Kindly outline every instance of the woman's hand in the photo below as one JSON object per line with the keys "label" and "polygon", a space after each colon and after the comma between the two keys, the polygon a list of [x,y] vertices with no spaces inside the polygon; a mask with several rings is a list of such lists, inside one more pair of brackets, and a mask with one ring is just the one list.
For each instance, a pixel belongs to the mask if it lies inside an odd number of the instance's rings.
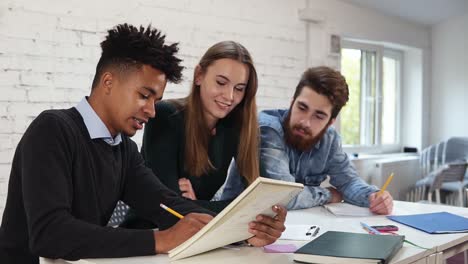
{"label": "woman's hand", "polygon": [[189,199],[193,200],[197,200],[197,198],[191,184],[190,180],[185,178],[181,178],[178,182],[179,184],[179,188],[182,193],[182,196]]}

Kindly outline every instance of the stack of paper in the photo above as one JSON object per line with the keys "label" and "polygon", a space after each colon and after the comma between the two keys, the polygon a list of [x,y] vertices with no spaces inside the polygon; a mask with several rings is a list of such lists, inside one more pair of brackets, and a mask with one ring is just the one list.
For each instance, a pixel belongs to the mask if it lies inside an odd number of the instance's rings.
{"label": "stack of paper", "polygon": [[358,217],[371,216],[375,215],[366,207],[361,207],[342,202],[343,203],[332,203],[323,205],[326,209],[332,213],[337,216],[354,216]]}

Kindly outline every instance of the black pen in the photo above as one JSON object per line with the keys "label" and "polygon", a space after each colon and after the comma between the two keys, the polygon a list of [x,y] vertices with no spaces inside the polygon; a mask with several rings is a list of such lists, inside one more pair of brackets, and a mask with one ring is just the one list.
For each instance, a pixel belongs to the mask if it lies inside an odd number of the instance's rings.
{"label": "black pen", "polygon": [[315,231],[312,236],[315,237],[318,233],[320,229],[318,226],[315,230]]}
{"label": "black pen", "polygon": [[312,231],[315,227],[316,228],[315,224],[313,227],[312,225],[306,233],[306,236],[312,235]]}

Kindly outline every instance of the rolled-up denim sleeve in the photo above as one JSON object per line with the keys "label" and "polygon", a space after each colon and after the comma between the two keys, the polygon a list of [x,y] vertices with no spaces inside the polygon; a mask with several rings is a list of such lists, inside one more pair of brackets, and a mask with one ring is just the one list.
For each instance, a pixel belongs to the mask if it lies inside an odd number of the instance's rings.
{"label": "rolled-up denim sleeve", "polygon": [[[289,166],[289,158],[283,137],[276,132],[273,128],[266,126],[261,126],[260,167],[261,176],[269,178],[291,182],[296,182],[295,176],[291,174]],[[303,209],[325,204],[331,199],[331,194],[328,189],[317,186],[304,186],[304,189],[295,198],[291,200],[287,206],[287,209]]]}
{"label": "rolled-up denim sleeve", "polygon": [[366,183],[357,173],[353,165],[350,161],[346,153],[342,150],[341,141],[338,135],[333,139],[330,154],[330,158],[326,167],[328,168],[327,174],[330,176],[330,182],[342,195],[345,202],[364,207],[368,207],[369,203],[368,198],[371,193],[378,191],[377,187]]}
{"label": "rolled-up denim sleeve", "polygon": [[222,193],[220,200],[224,201],[227,200],[232,200],[236,198],[245,188],[245,186],[239,173],[235,160],[232,160],[230,166],[228,175],[225,186]]}

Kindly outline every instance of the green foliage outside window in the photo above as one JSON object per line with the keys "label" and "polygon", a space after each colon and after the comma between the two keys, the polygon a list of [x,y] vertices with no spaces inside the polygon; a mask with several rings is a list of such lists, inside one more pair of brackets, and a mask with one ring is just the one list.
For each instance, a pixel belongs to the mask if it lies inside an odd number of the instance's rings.
{"label": "green foliage outside window", "polygon": [[349,101],[342,109],[340,113],[341,123],[341,136],[344,145],[360,145],[360,113],[361,83],[361,51],[356,49],[342,49],[341,72],[346,79],[349,89]]}

